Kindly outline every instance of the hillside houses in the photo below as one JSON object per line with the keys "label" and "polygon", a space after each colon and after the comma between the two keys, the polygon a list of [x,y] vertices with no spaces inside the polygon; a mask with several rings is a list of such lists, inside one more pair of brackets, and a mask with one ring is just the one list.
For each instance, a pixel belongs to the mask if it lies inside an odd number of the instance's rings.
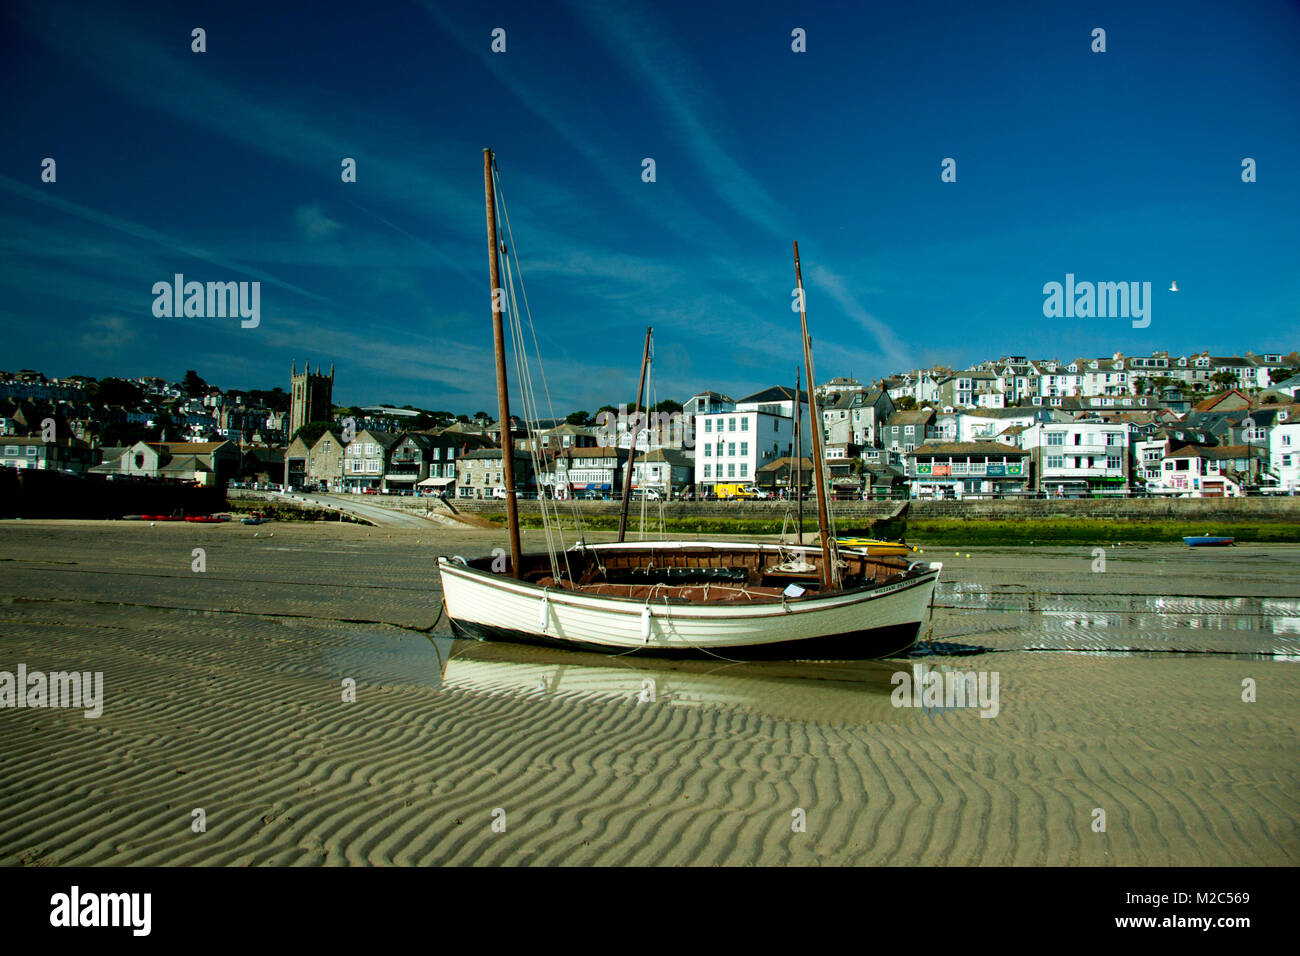
{"label": "hillside houses", "polygon": [[[1179,355],[1163,351],[1043,357],[1001,354],[960,369],[946,365],[901,369],[876,381],[840,374],[808,386],[819,397],[819,427],[832,491],[839,496],[897,493],[958,496],[978,494],[1241,494],[1294,488],[1298,451],[1294,450],[1298,352],[1224,355],[1206,351]],[[282,390],[221,391],[189,372],[182,383],[151,377],[130,379],[50,378],[32,368],[0,373],[0,420],[0,466],[81,473],[97,478],[139,477],[216,484],[241,480],[334,492],[451,494],[476,498],[497,495],[502,427],[485,412],[469,418],[383,404],[335,407],[318,367],[310,408],[292,406],[306,394],[294,377],[292,395]],[[511,453],[526,458],[519,487],[545,494],[618,495],[624,486],[704,496],[724,485],[790,482],[784,463],[812,455],[812,427],[805,415],[802,448],[794,447],[794,414],[806,411],[807,397],[777,385],[743,394],[703,387],[680,405],[667,401],[635,423],[630,411],[531,421],[511,419]],[[629,477],[627,462],[634,441],[637,461]],[[302,430],[286,435],[288,421],[304,422]]]}

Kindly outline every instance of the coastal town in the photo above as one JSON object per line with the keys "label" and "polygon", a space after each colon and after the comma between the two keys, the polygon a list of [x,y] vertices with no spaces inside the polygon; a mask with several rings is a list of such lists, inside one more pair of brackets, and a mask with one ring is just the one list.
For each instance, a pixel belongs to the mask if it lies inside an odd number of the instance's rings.
{"label": "coastal town", "polygon": [[[640,411],[634,402],[576,411],[562,419],[509,422],[517,492],[522,497],[597,499],[621,496],[630,471],[631,494],[659,500],[783,498],[816,495],[809,428],[796,440],[796,411],[806,424],[811,402],[820,416],[829,496],[837,499],[1134,496],[1235,497],[1300,491],[1300,353],[1152,355],[1059,360],[1006,356],[964,368],[914,368],[868,383],[843,375],[818,384],[811,395],[776,383],[736,397],[708,389]],[[501,424],[485,411],[468,414],[389,405],[341,406],[333,404],[334,370],[289,366],[289,390],[221,390],[190,370],[179,383],[159,378],[48,378],[39,371],[0,372],[0,462],[7,468],[51,470],[95,480],[158,479],[204,485],[473,499],[504,498]]]}

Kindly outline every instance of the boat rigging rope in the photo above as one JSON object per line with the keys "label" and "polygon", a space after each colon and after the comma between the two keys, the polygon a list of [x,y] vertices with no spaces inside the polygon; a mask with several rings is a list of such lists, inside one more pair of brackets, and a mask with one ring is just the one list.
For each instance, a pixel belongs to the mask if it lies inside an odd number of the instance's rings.
{"label": "boat rigging rope", "polygon": [[[520,296],[527,316],[535,353],[538,358],[538,372],[541,379],[550,418],[556,420],[553,402],[541,360],[541,354],[535,327],[527,297],[525,284],[512,231],[508,210],[500,184],[499,171],[495,156],[492,161],[494,187],[499,200],[508,242],[509,253],[507,264],[509,272],[509,258],[513,256],[515,271],[519,278]],[[585,532],[581,513],[573,496],[567,493],[568,471],[567,464],[565,470],[566,497],[578,534],[579,542],[585,546]],[[559,506],[553,502],[554,515],[562,549],[565,544],[562,527],[559,520]],[[519,329],[520,341],[522,341],[522,326],[519,322],[519,315],[516,301],[515,306],[515,319]],[[564,560],[571,582],[573,577],[566,552]],[[559,453],[556,455],[556,478],[558,474]],[[543,522],[546,523],[546,511],[543,505],[542,510]],[[511,300],[515,299],[511,288]]]}
{"label": "boat rigging rope", "polygon": [[[832,507],[833,497],[829,495],[829,488],[824,487],[818,489],[819,496],[826,496],[825,503],[828,523],[826,544],[831,558],[831,578],[833,586],[838,587],[841,582],[839,571],[840,560],[839,560],[834,511]],[[808,355],[809,377],[809,387],[815,391],[815,364],[810,350]],[[825,440],[814,444],[815,449],[819,443],[822,450],[822,471],[825,472]],[[810,408],[810,426],[823,430],[819,433],[825,435],[822,421],[815,422],[811,420],[811,405]],[[795,395],[796,409],[799,404],[799,396]]]}
{"label": "boat rigging rope", "polygon": [[[506,269],[507,309],[510,319],[511,335],[517,373],[523,399],[523,412],[526,431],[528,421],[537,419],[536,397],[532,387],[531,370],[524,348],[517,301],[514,294],[513,273],[507,256]],[[553,530],[547,518],[547,503],[545,497],[539,493],[539,509],[542,515],[548,557],[551,564],[553,576],[557,579],[561,577],[556,551],[555,537],[558,529]],[[527,441],[529,457],[536,477],[544,474],[544,466],[536,440]],[[513,454],[513,442],[511,440],[509,453]],[[559,548],[565,547],[561,536]],[[565,560],[567,569],[567,554]]]}

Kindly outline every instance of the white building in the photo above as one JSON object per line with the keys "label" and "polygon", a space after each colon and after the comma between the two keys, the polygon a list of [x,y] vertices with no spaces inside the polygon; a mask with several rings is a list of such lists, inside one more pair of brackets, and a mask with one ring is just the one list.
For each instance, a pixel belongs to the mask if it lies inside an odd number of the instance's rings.
{"label": "white building", "polygon": [[1130,424],[1108,424],[1095,419],[1075,422],[1051,422],[1034,424],[1022,433],[1022,446],[1032,454],[1036,489],[1054,494],[1078,494],[1097,491],[1125,491],[1128,483],[1129,442]]}
{"label": "white building", "polygon": [[[695,481],[706,488],[719,483],[754,483],[759,468],[781,457],[793,457],[794,407],[793,389],[774,387],[758,393],[736,403],[735,410],[696,416]],[[806,416],[800,449],[804,456],[810,455],[813,444]],[[807,399],[801,395],[801,408]]]}
{"label": "white building", "polygon": [[1290,492],[1300,492],[1300,421],[1278,421],[1271,430],[1270,439],[1270,471],[1278,480],[1279,489]]}

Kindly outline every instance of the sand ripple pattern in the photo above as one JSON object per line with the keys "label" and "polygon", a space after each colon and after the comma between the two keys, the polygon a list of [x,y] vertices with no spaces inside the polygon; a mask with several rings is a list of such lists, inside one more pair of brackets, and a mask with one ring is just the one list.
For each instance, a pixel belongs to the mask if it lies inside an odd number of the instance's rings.
{"label": "sand ripple pattern", "polygon": [[[1300,707],[1300,673],[1290,661],[1252,657],[1271,640],[1293,648],[1286,622],[1296,608],[1261,603],[1292,600],[1300,554],[1237,554],[1261,583],[1250,593],[1229,569],[1207,590],[1191,557],[1168,548],[1110,562],[1123,575],[1087,577],[1087,552],[1002,549],[950,561],[936,614],[935,638],[990,646],[992,653],[926,662],[936,668],[999,673],[1001,710],[989,720],[972,709],[894,708],[890,675],[916,666],[742,669],[606,660],[425,636],[438,611],[433,554],[485,554],[500,538],[468,532],[377,537],[352,526],[280,529],[273,543],[239,528],[100,529],[32,522],[0,529],[0,669],[102,670],[106,704],[99,720],[63,709],[0,709],[0,865],[712,865],[1295,864],[1300,861],[1300,756],[1294,717]],[[1034,643],[1083,651],[1094,637],[1101,644],[1148,642],[1168,651],[1193,640],[1231,655],[1026,653]],[[210,579],[190,574],[189,550],[206,541]],[[207,832],[191,831],[193,809],[206,811]],[[342,700],[342,679],[356,680],[357,702]],[[1258,685],[1255,703],[1242,702],[1243,680]],[[1106,832],[1091,828],[1097,808],[1106,813]],[[806,832],[791,829],[797,810],[806,814]],[[1232,603],[1243,593],[1259,594],[1258,605]]]}

